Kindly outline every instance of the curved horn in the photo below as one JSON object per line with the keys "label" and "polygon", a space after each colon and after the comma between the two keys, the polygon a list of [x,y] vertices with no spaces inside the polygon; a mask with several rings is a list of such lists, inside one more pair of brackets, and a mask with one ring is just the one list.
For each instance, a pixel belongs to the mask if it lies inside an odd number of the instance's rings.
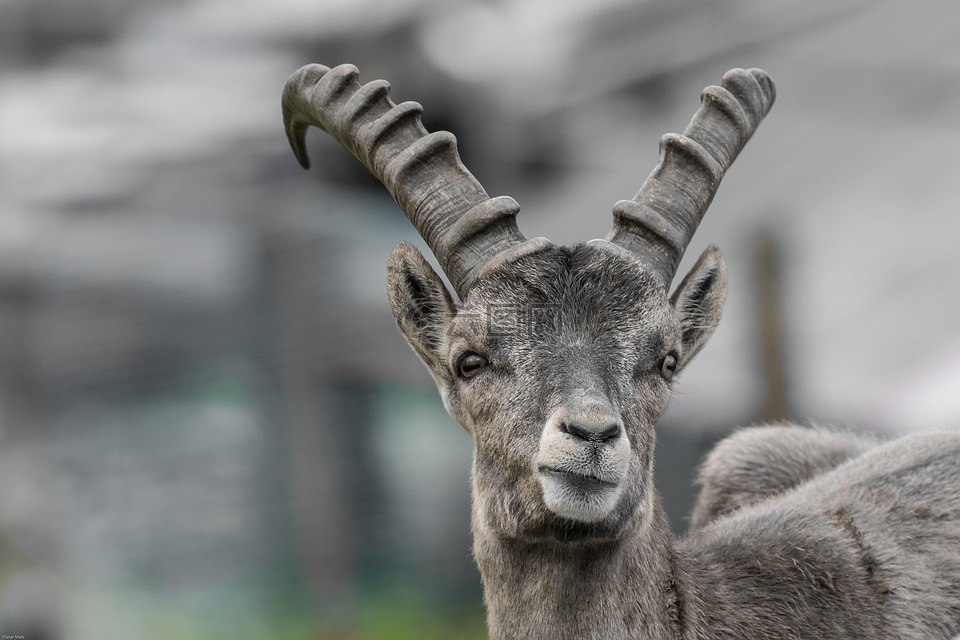
{"label": "curved horn", "polygon": [[429,133],[420,120],[422,106],[414,102],[394,103],[388,96],[390,85],[381,79],[360,86],[357,67],[343,64],[332,69],[316,64],[303,66],[287,80],[283,93],[282,106],[285,130],[296,158],[305,169],[310,166],[305,144],[306,131],[311,124],[331,134],[359,160],[388,190],[435,255],[462,300],[479,277],[503,263],[550,246],[546,239],[527,240],[518,229],[515,218],[520,206],[510,197],[490,198],[480,184],[461,162],[453,135],[445,131]]}
{"label": "curved horn", "polygon": [[660,161],[634,198],[618,202],[614,208],[614,221],[607,240],[643,258],[670,284],[684,252],[714,196],[723,176],[775,101],[775,86],[767,74],[759,69],[732,69],[723,76],[722,86],[708,86],[701,94],[701,106],[682,135],[666,134],[660,140]]}

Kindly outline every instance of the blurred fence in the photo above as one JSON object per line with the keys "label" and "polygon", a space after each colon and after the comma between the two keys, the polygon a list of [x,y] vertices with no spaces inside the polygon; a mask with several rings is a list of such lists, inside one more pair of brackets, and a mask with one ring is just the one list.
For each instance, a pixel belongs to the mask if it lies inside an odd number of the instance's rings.
{"label": "blurred fence", "polygon": [[732,272],[726,322],[686,378],[660,430],[658,480],[678,530],[683,530],[693,467],[709,444],[735,424],[776,417],[852,420],[886,431],[955,424],[960,408],[946,392],[960,376],[955,245],[956,106],[960,103],[960,24],[950,3],[779,2],[605,2],[567,5],[535,0],[505,4],[395,0],[390,2],[2,0],[0,4],[0,632],[34,639],[269,638],[483,638],[479,582],[469,554],[469,439],[445,414],[427,375],[393,328],[383,293],[385,260],[395,241],[419,241],[382,189],[346,153],[315,132],[313,172],[302,174],[289,155],[279,122],[279,91],[286,76],[304,62],[356,62],[365,78],[388,77],[398,98],[424,102],[426,126],[455,131],[465,161],[493,193],[518,196],[525,231],[567,243],[605,234],[613,201],[632,195],[656,160],[656,140],[664,131],[679,130],[696,108],[696,92],[731,66],[765,66],[780,86],[779,104],[729,176],[690,253],[714,241],[725,249]]}

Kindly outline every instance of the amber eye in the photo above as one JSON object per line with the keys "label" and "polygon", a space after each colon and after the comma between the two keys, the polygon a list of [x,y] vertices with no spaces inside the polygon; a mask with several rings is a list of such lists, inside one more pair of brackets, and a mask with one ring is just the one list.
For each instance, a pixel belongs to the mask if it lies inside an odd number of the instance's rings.
{"label": "amber eye", "polygon": [[673,352],[668,354],[660,361],[659,366],[660,374],[664,379],[670,381],[675,374],[677,367],[677,355]]}
{"label": "amber eye", "polygon": [[468,352],[461,357],[457,366],[457,370],[462,378],[470,378],[475,375],[487,365],[486,359],[476,353]]}

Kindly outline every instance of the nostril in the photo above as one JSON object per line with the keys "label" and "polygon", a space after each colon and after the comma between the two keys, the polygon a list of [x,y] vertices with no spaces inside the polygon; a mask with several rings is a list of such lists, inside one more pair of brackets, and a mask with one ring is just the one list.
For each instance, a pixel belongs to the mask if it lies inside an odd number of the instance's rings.
{"label": "nostril", "polygon": [[620,425],[617,423],[612,423],[598,427],[591,426],[570,422],[559,425],[562,431],[582,440],[599,443],[603,443],[617,438],[620,434]]}
{"label": "nostril", "polygon": [[600,430],[597,435],[601,442],[605,442],[618,438],[621,430],[619,423],[613,423],[608,425],[605,429]]}
{"label": "nostril", "polygon": [[591,432],[586,428],[573,424],[562,423],[560,426],[560,430],[573,436],[580,439],[586,440],[590,439]]}

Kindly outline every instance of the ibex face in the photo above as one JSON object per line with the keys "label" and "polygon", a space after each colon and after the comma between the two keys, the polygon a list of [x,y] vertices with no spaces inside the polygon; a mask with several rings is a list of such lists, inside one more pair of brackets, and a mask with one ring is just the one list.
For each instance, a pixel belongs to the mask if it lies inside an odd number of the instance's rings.
{"label": "ibex face", "polygon": [[451,415],[470,432],[474,445],[474,525],[500,537],[530,541],[548,538],[559,540],[610,539],[629,523],[643,522],[652,498],[652,459],[655,423],[666,407],[672,377],[700,349],[718,322],[725,292],[725,273],[719,252],[710,248],[670,301],[663,284],[643,263],[609,249],[602,241],[569,248],[555,247],[523,258],[476,282],[460,309],[455,309],[438,276],[415,249],[403,244],[395,250],[390,263],[388,286],[394,315],[406,339],[430,369]]}
{"label": "ibex face", "polygon": [[436,273],[413,247],[401,243],[390,259],[388,286],[394,316],[408,342],[432,373],[450,414],[471,433],[474,444],[474,525],[478,532],[516,540],[599,540],[616,538],[629,523],[643,523],[654,495],[651,484],[654,426],[667,405],[671,378],[698,352],[717,324],[725,293],[726,273],[718,251],[709,248],[670,299],[667,294],[681,257],[726,171],[774,100],[774,85],[763,71],[734,70],[724,75],[723,86],[704,89],[701,107],[682,135],[668,134],[661,139],[661,160],[633,200],[617,202],[609,238],[565,249],[542,238],[526,239],[516,226],[517,203],[508,197],[491,198],[460,161],[452,134],[427,132],[418,118],[422,108],[416,103],[393,104],[385,81],[358,84],[356,67],[308,65],[290,77],[284,91],[283,108],[286,131],[297,157],[306,168],[305,133],[311,123],[331,133],[385,185],[432,250],[463,303],[458,309]]}

